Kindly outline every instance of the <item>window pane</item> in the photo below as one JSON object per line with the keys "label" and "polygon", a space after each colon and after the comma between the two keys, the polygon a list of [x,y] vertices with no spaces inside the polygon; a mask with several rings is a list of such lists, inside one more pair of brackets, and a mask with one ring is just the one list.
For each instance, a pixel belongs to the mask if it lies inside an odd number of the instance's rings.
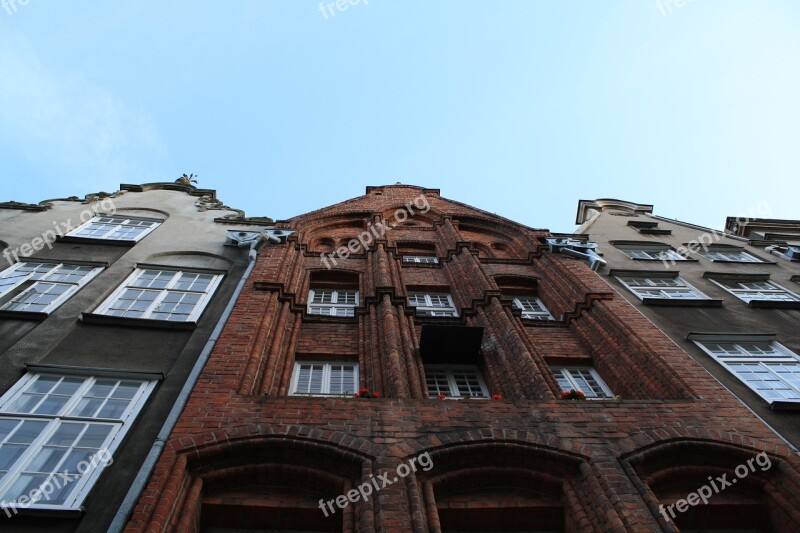
{"label": "window pane", "polygon": [[323,381],[323,373],[324,367],[320,364],[299,364],[297,384],[295,389],[297,394],[321,394],[323,391],[322,387]]}
{"label": "window pane", "polygon": [[330,364],[330,381],[329,394],[352,394],[356,393],[355,374],[354,367],[351,365]]}
{"label": "window pane", "polygon": [[129,285],[135,287],[158,289],[166,288],[169,283],[176,274],[176,272],[170,271],[147,270],[143,270],[141,274]]}
{"label": "window pane", "polygon": [[[107,422],[64,420],[59,417],[63,408],[81,395],[79,403],[69,410],[72,416],[98,416],[121,418],[145,382],[140,381],[70,376],[41,375],[33,374],[27,380],[21,390],[4,396],[7,407],[0,415],[0,478],[6,488],[0,495],[0,501],[15,502],[22,496],[30,497],[32,505],[55,507],[63,507],[69,500],[71,508],[77,508],[81,502],[73,496],[83,476],[90,475],[94,467],[90,460],[123,428],[122,422]],[[8,409],[18,407],[28,409],[40,415],[37,419],[7,416]]]}

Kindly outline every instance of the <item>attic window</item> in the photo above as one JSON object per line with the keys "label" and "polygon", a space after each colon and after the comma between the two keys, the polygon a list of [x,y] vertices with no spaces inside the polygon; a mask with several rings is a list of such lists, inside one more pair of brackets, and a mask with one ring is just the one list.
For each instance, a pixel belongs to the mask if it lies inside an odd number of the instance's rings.
{"label": "attic window", "polygon": [[658,235],[669,235],[673,232],[669,229],[663,229],[658,227],[658,222],[646,221],[629,221],[626,225],[636,230],[641,234]]}

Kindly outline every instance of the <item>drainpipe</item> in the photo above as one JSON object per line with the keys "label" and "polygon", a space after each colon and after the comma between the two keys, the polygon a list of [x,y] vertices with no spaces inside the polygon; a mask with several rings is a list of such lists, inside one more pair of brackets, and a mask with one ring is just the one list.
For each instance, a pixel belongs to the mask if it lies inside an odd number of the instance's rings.
{"label": "drainpipe", "polygon": [[231,315],[236,302],[244,287],[255,265],[258,254],[257,247],[260,242],[265,239],[275,242],[280,243],[280,239],[274,236],[266,234],[262,234],[251,243],[247,242],[238,243],[240,248],[249,247],[249,264],[244,274],[190,373],[147,456],[119,509],[108,529],[108,533],[119,533],[123,531],[130,517],[141,494],[145,488],[165,446],[167,441],[183,410],[193,389],[217,342],[223,329]]}

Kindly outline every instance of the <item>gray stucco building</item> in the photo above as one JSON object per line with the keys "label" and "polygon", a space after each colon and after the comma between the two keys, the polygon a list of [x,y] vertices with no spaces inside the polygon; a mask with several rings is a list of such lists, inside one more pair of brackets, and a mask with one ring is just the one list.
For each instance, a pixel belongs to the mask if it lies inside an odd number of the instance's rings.
{"label": "gray stucco building", "polygon": [[0,354],[0,530],[106,532],[138,475],[147,481],[146,461],[156,457],[169,429],[164,420],[176,417],[204,358],[213,346],[215,335],[262,242],[280,239],[270,234],[270,218],[245,218],[243,213],[221,204],[213,190],[199,189],[182,180],[178,182],[120,186],[120,191],[27,204],[9,202],[0,204]]}
{"label": "gray stucco building", "polygon": [[612,199],[579,201],[576,222],[580,226],[570,238],[595,243],[605,265],[598,263],[599,271],[613,288],[636,307],[746,405],[795,447],[800,446],[800,221],[763,218],[769,210],[762,204],[744,216],[728,218],[723,231],[653,215],[653,206]]}

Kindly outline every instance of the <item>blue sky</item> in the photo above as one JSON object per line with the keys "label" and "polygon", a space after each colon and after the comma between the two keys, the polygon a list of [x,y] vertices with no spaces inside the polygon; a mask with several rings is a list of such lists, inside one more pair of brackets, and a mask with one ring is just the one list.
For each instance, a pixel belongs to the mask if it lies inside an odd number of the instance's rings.
{"label": "blue sky", "polygon": [[173,180],[185,172],[199,174],[199,186],[217,189],[222,200],[251,214],[286,218],[362,194],[366,186],[399,182],[441,189],[442,194],[535,227],[571,232],[578,200],[610,196],[655,205],[655,213],[719,228],[727,215],[743,215],[765,201],[776,218],[800,218],[796,202],[800,169],[800,3],[795,0],[519,0],[362,0],[342,11],[334,5],[321,13],[319,0],[163,0],[113,1],[8,0],[0,12],[0,200],[32,201],[118,189],[118,184]]}

